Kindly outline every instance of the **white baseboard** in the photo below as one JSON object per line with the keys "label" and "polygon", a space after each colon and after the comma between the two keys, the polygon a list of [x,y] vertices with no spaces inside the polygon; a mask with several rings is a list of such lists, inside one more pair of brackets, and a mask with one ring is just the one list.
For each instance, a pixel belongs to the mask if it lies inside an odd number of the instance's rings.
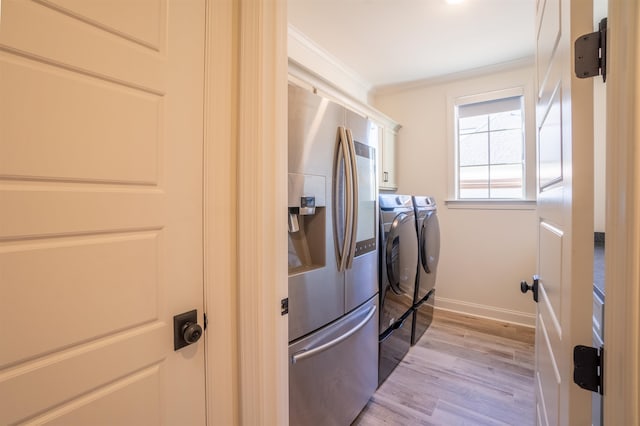
{"label": "white baseboard", "polygon": [[435,308],[463,314],[495,320],[530,327],[535,327],[536,316],[533,314],[485,305],[478,304],[457,300],[435,296]]}

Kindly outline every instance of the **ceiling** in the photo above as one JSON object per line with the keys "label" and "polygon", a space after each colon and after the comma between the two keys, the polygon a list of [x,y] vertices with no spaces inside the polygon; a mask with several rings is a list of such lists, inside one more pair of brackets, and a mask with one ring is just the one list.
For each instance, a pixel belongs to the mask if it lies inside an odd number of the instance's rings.
{"label": "ceiling", "polygon": [[289,24],[345,65],[373,87],[378,87],[428,79],[517,60],[533,58],[535,43],[534,36],[535,0],[464,0],[458,4],[450,4],[445,0],[288,0]]}

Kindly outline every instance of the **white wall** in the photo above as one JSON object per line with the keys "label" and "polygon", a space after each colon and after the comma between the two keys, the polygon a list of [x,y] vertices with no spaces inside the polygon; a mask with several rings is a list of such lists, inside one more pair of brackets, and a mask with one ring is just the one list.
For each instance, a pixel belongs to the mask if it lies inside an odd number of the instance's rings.
{"label": "white wall", "polygon": [[[398,193],[434,195],[438,203],[441,228],[441,254],[437,280],[436,306],[463,312],[531,325],[535,323],[535,307],[530,294],[521,295],[518,283],[524,278],[531,284],[531,277],[536,271],[536,252],[537,242],[535,210],[496,210],[456,209],[445,205],[448,189],[448,147],[451,142],[447,122],[447,100],[449,96],[469,95],[521,85],[532,87],[533,67],[529,65],[517,69],[494,71],[488,74],[406,88],[396,91],[386,89],[374,97],[374,106],[402,124],[397,141]],[[531,126],[528,135],[536,135]]]}

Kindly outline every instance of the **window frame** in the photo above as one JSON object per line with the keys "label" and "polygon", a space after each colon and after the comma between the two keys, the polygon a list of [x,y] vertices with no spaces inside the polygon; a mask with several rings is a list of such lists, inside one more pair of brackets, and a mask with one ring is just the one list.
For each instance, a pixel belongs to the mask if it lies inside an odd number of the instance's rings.
{"label": "window frame", "polygon": [[[536,205],[536,198],[535,129],[533,109],[531,105],[531,88],[525,85],[511,87],[485,91],[471,95],[449,95],[447,105],[448,110],[449,168],[449,178],[447,206],[453,208],[506,209],[534,209]],[[458,185],[460,168],[459,161],[458,120],[457,111],[459,106],[519,96],[522,96],[523,138],[523,198],[460,198]]]}

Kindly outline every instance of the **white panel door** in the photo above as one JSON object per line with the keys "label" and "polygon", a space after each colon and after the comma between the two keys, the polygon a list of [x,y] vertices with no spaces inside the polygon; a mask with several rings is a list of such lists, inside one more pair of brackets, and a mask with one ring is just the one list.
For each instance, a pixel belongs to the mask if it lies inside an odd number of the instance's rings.
{"label": "white panel door", "polygon": [[0,424],[123,425],[204,425],[204,346],[199,342],[175,352],[173,348],[173,315],[197,308],[201,325],[203,304],[202,249],[202,168],[204,0],[113,0],[1,0],[0,23]]}
{"label": "white panel door", "polygon": [[590,393],[573,384],[573,347],[578,344],[591,345],[591,311],[593,252],[593,165],[592,80],[579,80],[574,77],[571,50],[578,35],[591,32],[592,5],[590,0],[538,0],[537,5],[537,44],[536,65],[538,92],[536,117],[538,132],[538,254],[539,298],[536,327],[536,393],[537,425],[587,425],[591,422]]}

